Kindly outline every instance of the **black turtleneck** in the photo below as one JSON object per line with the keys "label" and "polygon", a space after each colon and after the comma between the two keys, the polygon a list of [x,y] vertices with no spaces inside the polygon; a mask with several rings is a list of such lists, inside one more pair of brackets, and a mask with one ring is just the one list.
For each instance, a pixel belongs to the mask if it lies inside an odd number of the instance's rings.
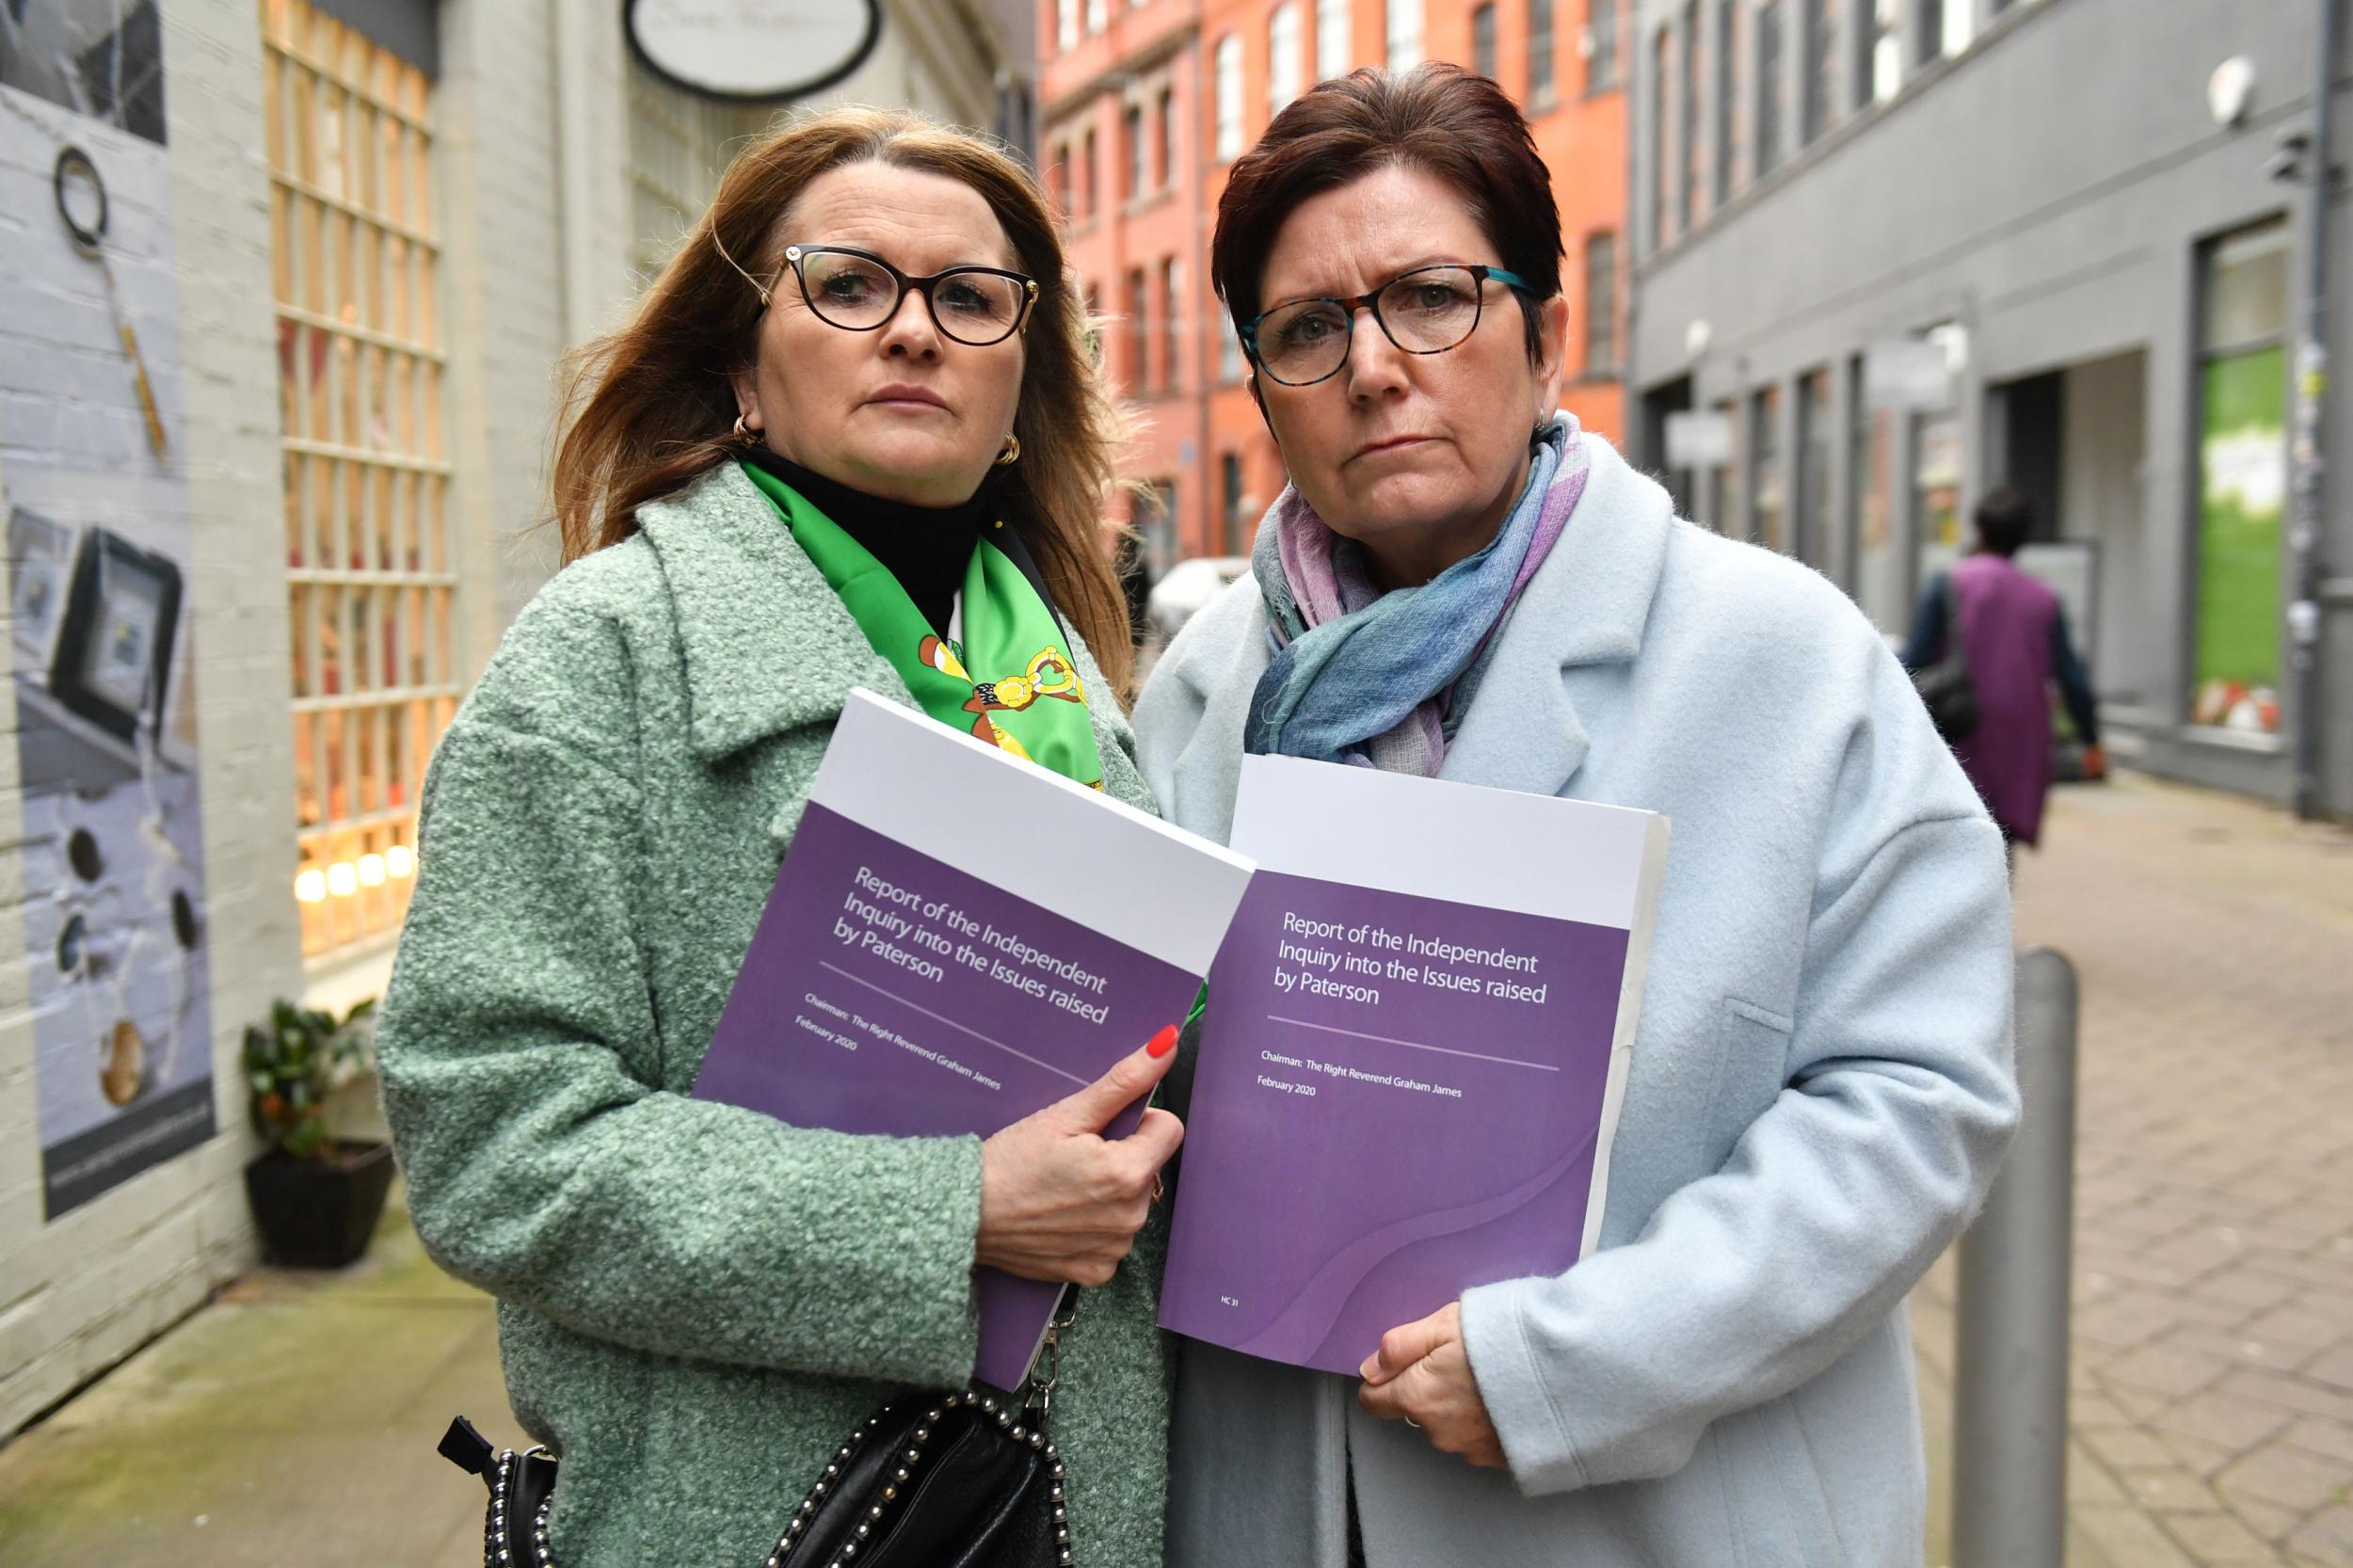
{"label": "black turtleneck", "polygon": [[815,472],[779,456],[761,444],[748,449],[747,458],[792,488],[870,552],[897,581],[933,629],[944,635],[989,504],[984,491],[956,506],[928,507],[877,498]]}

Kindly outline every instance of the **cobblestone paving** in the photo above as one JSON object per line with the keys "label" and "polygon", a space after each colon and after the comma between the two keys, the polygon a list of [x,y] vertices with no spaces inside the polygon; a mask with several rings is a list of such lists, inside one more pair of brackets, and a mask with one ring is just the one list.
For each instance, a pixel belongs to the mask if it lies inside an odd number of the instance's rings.
{"label": "cobblestone paving", "polygon": [[[2301,824],[2260,805],[2126,776],[2115,785],[2060,791],[2042,853],[2023,855],[2017,881],[2019,943],[2057,947],[2078,966],[2082,997],[2070,1461],[2070,1568],[2353,1567],[2353,833]],[[1913,1298],[1934,1456],[1941,1471],[1951,1352],[1952,1265],[1948,1256]],[[1942,1521],[1931,1538],[1931,1563],[1942,1560]]]}

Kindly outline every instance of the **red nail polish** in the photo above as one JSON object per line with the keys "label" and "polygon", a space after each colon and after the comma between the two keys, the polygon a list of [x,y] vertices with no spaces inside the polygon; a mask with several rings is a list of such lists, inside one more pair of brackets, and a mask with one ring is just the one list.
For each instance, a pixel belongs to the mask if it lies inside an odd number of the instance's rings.
{"label": "red nail polish", "polygon": [[1178,1031],[1176,1025],[1168,1025],[1156,1034],[1147,1045],[1147,1053],[1155,1059],[1164,1057],[1176,1048],[1178,1039]]}

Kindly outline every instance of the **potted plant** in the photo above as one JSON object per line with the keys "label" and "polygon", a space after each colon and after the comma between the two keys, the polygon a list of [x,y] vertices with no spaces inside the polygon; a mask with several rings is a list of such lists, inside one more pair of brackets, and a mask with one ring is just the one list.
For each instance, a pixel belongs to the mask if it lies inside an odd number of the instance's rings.
{"label": "potted plant", "polygon": [[276,1001],[269,1023],[248,1027],[243,1054],[252,1123],[271,1146],[246,1169],[248,1196],[271,1262],[305,1267],[339,1268],[362,1255],[384,1207],[394,1168],[390,1144],[338,1140],[328,1126],[324,1104],[332,1091],[364,1072],[375,1008],[372,999],[358,1003],[340,1018],[328,1012]]}

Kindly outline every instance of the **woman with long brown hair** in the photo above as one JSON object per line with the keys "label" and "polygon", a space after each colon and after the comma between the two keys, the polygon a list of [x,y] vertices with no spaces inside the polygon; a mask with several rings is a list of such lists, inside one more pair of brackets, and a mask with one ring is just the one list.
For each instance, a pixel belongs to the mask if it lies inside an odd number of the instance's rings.
{"label": "woman with long brown hair", "polygon": [[[567,566],[517,620],[440,745],[428,780],[419,880],[380,1031],[380,1065],[415,1224],[436,1259],[499,1298],[504,1368],[517,1416],[562,1458],[548,1541],[562,1564],[755,1565],[841,1435],[892,1391],[963,1382],[975,1357],[974,1266],[1095,1288],[1064,1344],[1054,1428],[1070,1467],[1069,1553],[1091,1566],[1159,1560],[1167,1372],[1153,1326],[1151,1192],[1182,1128],[1160,1111],[1118,1143],[1096,1134],[1168,1070],[1174,1029],[1085,1091],[987,1139],[847,1137],[689,1096],[846,692],[862,684],[1147,808],[1120,698],[1132,666],[1124,609],[1098,535],[1115,424],[1048,213],[1023,171],[985,142],[908,115],[841,109],[796,120],[747,149],[726,174],[708,215],[622,329],[588,351],[552,476]],[[1022,672],[1055,699],[970,712],[974,686]]]}

